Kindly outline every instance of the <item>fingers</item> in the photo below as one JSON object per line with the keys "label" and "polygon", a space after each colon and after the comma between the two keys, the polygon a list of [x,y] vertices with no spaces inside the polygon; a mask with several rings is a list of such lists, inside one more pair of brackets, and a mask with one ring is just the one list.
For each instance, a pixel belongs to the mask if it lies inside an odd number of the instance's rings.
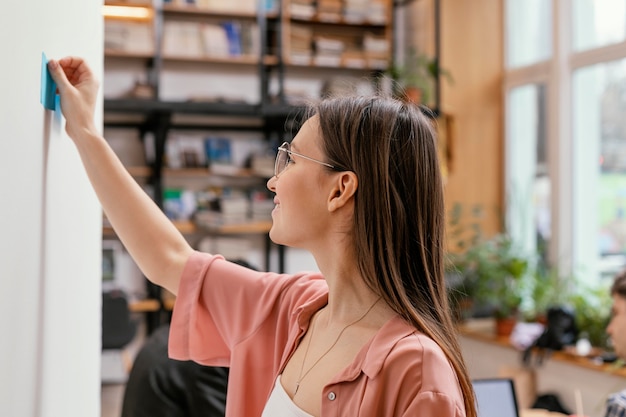
{"label": "fingers", "polygon": [[59,63],[64,70],[67,77],[70,82],[74,85],[76,85],[82,82],[92,79],[93,77],[91,70],[87,64],[82,58],[76,57],[65,57],[60,60]]}
{"label": "fingers", "polygon": [[70,84],[63,69],[60,65],[58,61],[51,59],[47,65],[51,76],[57,85],[58,89],[62,92],[66,89],[69,84]]}
{"label": "fingers", "polygon": [[75,86],[76,87],[83,83],[94,81],[92,71],[82,58],[74,57],[65,57],[58,61],[52,60],[49,61],[48,66],[52,77],[59,87],[61,91],[69,85]]}

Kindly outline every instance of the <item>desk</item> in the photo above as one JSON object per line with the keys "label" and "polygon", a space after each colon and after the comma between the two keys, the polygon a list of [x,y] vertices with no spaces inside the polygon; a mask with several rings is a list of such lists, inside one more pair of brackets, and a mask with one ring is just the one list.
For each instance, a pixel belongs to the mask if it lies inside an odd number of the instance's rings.
{"label": "desk", "polygon": [[[477,320],[471,320],[461,324],[459,328],[461,335],[495,345],[516,350],[511,344],[508,337],[504,336],[496,336],[494,332],[494,324],[492,319],[481,319]],[[608,364],[600,363],[592,358],[579,356],[568,351],[556,351],[551,354],[550,359],[608,374],[620,376],[626,378],[626,367],[617,367],[613,364]],[[626,379],[624,383],[626,386]]]}
{"label": "desk", "polygon": [[[580,389],[585,412],[588,417],[602,417],[607,396],[626,387],[626,372],[623,368],[615,369],[608,365],[599,365],[586,358],[582,358],[560,352],[554,352],[542,365],[533,368],[536,385],[535,390],[538,394],[551,393],[558,395],[564,406],[573,412],[575,408],[575,390]],[[500,376],[503,368],[520,369],[522,365],[522,352],[513,348],[506,337],[500,338],[495,336],[493,320],[471,320],[459,326],[461,347],[471,378],[490,378]]]}

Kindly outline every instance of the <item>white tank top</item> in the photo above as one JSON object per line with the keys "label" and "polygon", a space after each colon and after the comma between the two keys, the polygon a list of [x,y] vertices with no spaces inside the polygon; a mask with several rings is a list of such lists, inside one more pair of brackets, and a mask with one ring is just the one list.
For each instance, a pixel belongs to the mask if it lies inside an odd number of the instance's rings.
{"label": "white tank top", "polygon": [[274,387],[262,413],[262,417],[314,417],[301,409],[291,400],[291,399],[284,389],[280,381],[280,375],[278,375]]}

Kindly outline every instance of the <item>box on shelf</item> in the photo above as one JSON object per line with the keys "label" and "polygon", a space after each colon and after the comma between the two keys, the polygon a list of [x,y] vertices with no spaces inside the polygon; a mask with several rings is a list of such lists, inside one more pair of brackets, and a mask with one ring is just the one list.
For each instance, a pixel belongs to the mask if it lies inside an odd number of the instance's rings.
{"label": "box on shelf", "polygon": [[200,23],[196,22],[170,21],[164,22],[162,52],[165,57],[190,57],[190,58],[203,56],[204,51],[200,34]]}
{"label": "box on shelf", "polygon": [[139,22],[124,20],[115,20],[105,19],[104,42],[105,49],[115,51],[139,54],[153,54],[155,49],[154,46],[154,39],[151,22]]}
{"label": "box on shelf", "polygon": [[253,248],[249,239],[243,238],[219,236],[220,237],[208,237],[201,240],[198,245],[198,250],[208,253],[220,254],[230,260],[242,260],[248,258],[248,252]]}
{"label": "box on shelf", "polygon": [[207,165],[207,161],[202,142],[197,137],[180,134],[172,134],[168,139],[166,143],[165,155],[167,167],[175,169],[184,168],[193,168],[204,167]]}

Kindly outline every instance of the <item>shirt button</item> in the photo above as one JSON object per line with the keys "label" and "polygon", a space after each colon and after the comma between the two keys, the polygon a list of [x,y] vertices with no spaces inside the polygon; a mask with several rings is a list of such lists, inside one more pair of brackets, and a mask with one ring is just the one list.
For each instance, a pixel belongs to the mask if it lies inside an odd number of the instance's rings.
{"label": "shirt button", "polygon": [[336,394],[334,392],[330,392],[327,396],[327,398],[331,401],[335,400],[336,398]]}

